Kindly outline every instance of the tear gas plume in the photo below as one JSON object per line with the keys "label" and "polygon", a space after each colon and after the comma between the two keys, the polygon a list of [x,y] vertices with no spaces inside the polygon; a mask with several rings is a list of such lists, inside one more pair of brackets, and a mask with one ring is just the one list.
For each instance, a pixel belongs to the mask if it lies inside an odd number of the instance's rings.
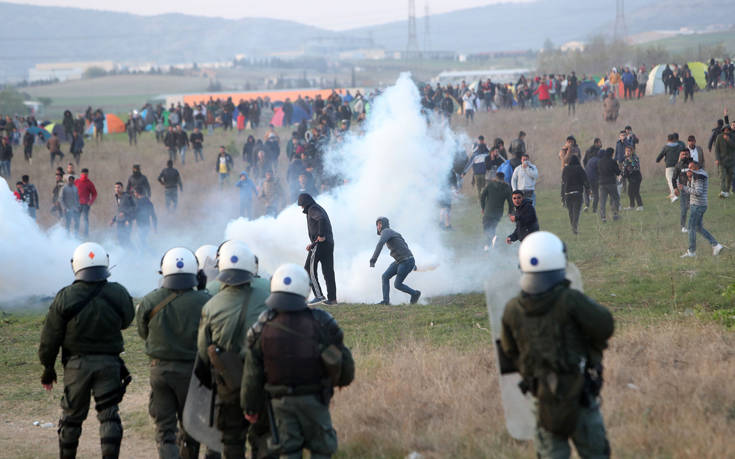
{"label": "tear gas plume", "polygon": [[[447,189],[447,177],[458,145],[467,142],[442,122],[429,123],[420,112],[420,94],[407,73],[373,102],[363,133],[346,136],[341,145],[325,153],[326,171],[345,180],[345,184],[314,198],[330,214],[335,240],[335,268],[338,300],[346,302],[373,302],[381,300],[381,274],[392,260],[385,246],[375,269],[369,268],[369,260],[377,242],[375,221],[378,216],[389,217],[392,226],[404,236],[420,267],[438,265],[436,270],[411,274],[406,281],[427,296],[481,290],[483,281],[490,269],[487,258],[456,254],[442,243],[442,231],[438,227],[438,202]],[[186,246],[195,249],[203,243],[218,243],[223,239],[238,239],[246,242],[259,257],[261,271],[272,272],[279,265],[286,262],[303,263],[307,254],[305,247],[309,243],[305,216],[297,205],[290,205],[276,217],[264,217],[250,221],[241,218],[228,222],[224,235],[220,232],[226,221],[221,210],[201,210],[213,215],[188,228],[173,228],[159,234],[158,243],[143,254],[122,248],[115,243],[113,230],[101,243],[109,252],[113,268],[110,280],[120,282],[135,296],[143,295],[159,284],[159,262],[165,250],[174,246]],[[4,180],[0,179],[0,266],[4,267],[0,280],[0,300],[4,302],[22,297],[51,295],[74,280],[69,261],[74,249],[81,241],[72,237],[58,224],[46,231],[40,229],[14,197]],[[392,289],[392,303],[407,302],[408,296]],[[221,194],[213,192],[212,203],[221,202]]]}

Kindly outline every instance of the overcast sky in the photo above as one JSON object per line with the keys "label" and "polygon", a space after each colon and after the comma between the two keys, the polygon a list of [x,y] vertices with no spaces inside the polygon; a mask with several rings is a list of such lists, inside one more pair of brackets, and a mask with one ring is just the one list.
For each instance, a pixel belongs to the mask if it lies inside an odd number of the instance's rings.
{"label": "overcast sky", "polygon": [[[341,30],[405,19],[408,13],[408,0],[239,0],[124,0],[120,1],[100,0],[4,0],[14,3],[40,5],[73,7],[124,12],[145,15],[153,15],[173,12],[201,16],[212,16],[236,19],[246,17],[261,17],[290,20],[333,30]],[[428,0],[430,10],[430,14],[434,14],[497,3],[507,3],[531,0]],[[427,0],[415,0],[417,17],[424,16]]]}

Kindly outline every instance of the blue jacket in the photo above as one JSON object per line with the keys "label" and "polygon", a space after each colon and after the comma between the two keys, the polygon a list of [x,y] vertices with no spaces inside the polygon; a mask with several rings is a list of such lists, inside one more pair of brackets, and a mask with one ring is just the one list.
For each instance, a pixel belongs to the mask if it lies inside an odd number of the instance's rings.
{"label": "blue jacket", "polygon": [[257,191],[253,181],[247,178],[243,181],[239,181],[234,185],[239,188],[240,195],[240,199],[244,201],[252,200],[257,194]]}
{"label": "blue jacket", "polygon": [[498,167],[497,172],[502,172],[504,175],[504,181],[509,185],[510,185],[513,173],[513,168],[511,164],[510,165],[510,160],[505,160],[503,164]]}

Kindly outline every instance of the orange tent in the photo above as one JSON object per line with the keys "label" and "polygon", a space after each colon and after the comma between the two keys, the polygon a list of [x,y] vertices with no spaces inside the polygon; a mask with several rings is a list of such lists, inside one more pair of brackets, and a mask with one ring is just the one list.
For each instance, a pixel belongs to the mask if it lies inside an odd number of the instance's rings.
{"label": "orange tent", "polygon": [[113,114],[106,114],[107,128],[107,133],[121,133],[125,132],[125,123],[117,116]]}
{"label": "orange tent", "polygon": [[[314,98],[318,93],[324,100],[332,94],[332,89],[300,89],[296,90],[285,90],[257,91],[226,93],[215,93],[187,94],[183,95],[182,102],[191,104],[200,103],[206,103],[210,98],[226,100],[230,96],[236,105],[241,98],[246,101],[258,99],[258,97],[263,98],[269,97],[272,102],[279,101],[284,101],[289,98],[293,101],[297,100],[299,96],[304,97],[308,96]],[[337,89],[337,93],[344,95],[344,89]]]}

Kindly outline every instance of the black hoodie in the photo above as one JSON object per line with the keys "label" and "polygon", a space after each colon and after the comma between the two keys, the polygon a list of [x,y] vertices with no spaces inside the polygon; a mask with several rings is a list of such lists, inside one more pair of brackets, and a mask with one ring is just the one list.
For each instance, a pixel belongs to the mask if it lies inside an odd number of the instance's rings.
{"label": "black hoodie", "polygon": [[333,242],[333,234],[330,220],[325,210],[315,202],[311,195],[303,193],[298,196],[298,205],[303,208],[303,212],[307,217],[307,225],[309,238],[311,242],[316,242],[318,237],[324,237],[327,242]]}

